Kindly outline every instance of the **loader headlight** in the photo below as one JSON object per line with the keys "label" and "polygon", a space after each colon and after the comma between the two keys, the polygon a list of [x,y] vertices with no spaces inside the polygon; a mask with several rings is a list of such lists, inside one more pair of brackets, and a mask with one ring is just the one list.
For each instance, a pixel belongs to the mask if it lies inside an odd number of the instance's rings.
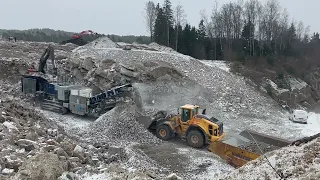
{"label": "loader headlight", "polygon": [[217,129],[215,129],[214,132],[214,136],[217,136]]}

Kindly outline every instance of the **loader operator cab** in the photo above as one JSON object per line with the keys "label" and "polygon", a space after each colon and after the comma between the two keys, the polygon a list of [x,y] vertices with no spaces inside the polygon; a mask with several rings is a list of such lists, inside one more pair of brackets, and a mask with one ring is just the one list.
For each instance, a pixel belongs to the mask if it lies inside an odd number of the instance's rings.
{"label": "loader operator cab", "polygon": [[[197,115],[198,113],[199,106],[187,104],[185,105],[180,107],[181,117],[181,121],[184,122],[188,122],[186,121],[191,120],[193,116]],[[179,113],[179,110],[178,111]]]}
{"label": "loader operator cab", "polygon": [[223,139],[225,135],[223,131],[223,123],[217,122],[212,122],[211,119],[199,117],[199,106],[195,105],[188,104],[181,106],[178,109],[177,115],[167,115],[165,111],[160,111],[156,114],[151,123],[148,127],[150,129],[155,129],[157,137],[161,139],[166,141],[171,139],[177,136],[185,138],[189,146],[197,148],[203,147],[211,142],[215,141],[219,141]]}

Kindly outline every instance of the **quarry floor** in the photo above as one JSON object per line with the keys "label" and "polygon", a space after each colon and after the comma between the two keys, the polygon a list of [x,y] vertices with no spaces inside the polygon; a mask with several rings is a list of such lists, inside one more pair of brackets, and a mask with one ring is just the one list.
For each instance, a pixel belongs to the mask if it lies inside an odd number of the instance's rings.
{"label": "quarry floor", "polygon": [[[132,147],[132,149],[150,158],[163,168],[164,172],[172,172],[176,173],[185,179],[209,179],[216,178],[223,174],[232,172],[234,168],[226,163],[217,156],[213,154],[206,149],[195,149],[188,146],[185,141],[179,139],[175,139],[168,142],[164,142],[157,146],[144,144],[144,145],[137,144]],[[72,133],[71,129],[76,127],[79,128],[87,126],[95,120],[93,119],[84,118],[70,114],[66,115],[62,115],[55,113],[46,111],[42,111],[45,116],[63,126]],[[308,124],[303,124],[293,123],[289,121],[287,125],[292,126],[299,132],[302,133],[306,136],[310,136],[320,131],[320,114],[310,113],[308,121]],[[229,137],[233,135],[232,131],[229,131]],[[226,131],[233,129],[228,127]]]}

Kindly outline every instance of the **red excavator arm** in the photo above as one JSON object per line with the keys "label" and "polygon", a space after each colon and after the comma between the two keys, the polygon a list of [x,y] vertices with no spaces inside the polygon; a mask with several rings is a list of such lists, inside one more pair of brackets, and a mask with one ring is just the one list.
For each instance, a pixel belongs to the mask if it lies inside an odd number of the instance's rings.
{"label": "red excavator arm", "polygon": [[72,35],[72,38],[61,42],[60,44],[72,43],[77,45],[82,46],[88,43],[87,41],[82,38],[84,34],[85,35],[92,35],[97,36],[95,35],[101,36],[101,34],[99,34],[95,32],[94,32],[91,30],[85,30],[87,31],[83,31],[77,34]]}
{"label": "red excavator arm", "polygon": [[76,39],[77,38],[81,38],[83,35],[88,34],[98,34],[96,33],[91,30],[87,30],[85,31],[80,32],[82,33],[71,35],[73,36],[71,37]]}

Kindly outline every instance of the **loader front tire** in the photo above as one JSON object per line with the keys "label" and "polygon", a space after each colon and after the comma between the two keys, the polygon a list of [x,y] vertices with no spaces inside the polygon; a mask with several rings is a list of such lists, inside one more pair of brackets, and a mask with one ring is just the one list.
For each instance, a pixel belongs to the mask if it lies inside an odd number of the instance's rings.
{"label": "loader front tire", "polygon": [[190,130],[192,131],[188,132],[187,137],[187,142],[189,146],[196,148],[200,148],[204,146],[204,137],[202,133],[198,130]]}
{"label": "loader front tire", "polygon": [[167,141],[171,139],[172,139],[173,136],[172,133],[171,129],[167,126],[169,125],[161,124],[157,126],[156,129],[156,133],[157,137],[163,140]]}

